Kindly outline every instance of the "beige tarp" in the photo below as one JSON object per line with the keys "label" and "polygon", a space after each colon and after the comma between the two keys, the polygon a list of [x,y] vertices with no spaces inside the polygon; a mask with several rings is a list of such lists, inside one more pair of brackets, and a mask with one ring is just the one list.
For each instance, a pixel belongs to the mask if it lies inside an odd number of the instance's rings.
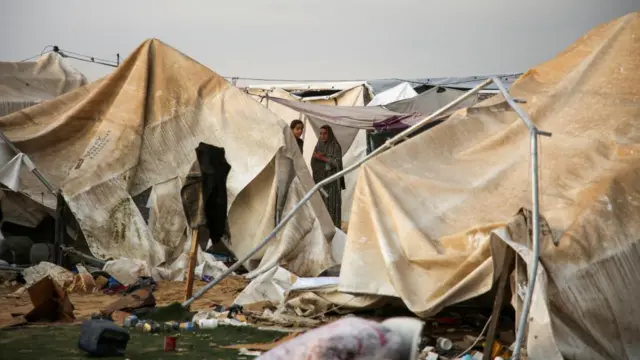
{"label": "beige tarp", "polygon": [[85,76],[74,68],[64,59],[56,53],[52,52],[42,56],[35,61],[25,62],[0,62],[0,117],[36,104],[51,99],[87,84]]}
{"label": "beige tarp", "polygon": [[[309,118],[294,110],[281,104],[269,100],[269,97],[308,102],[316,104],[338,106],[364,106],[366,98],[371,95],[365,82],[350,82],[346,83],[312,84],[307,86],[299,85],[264,85],[246,88],[245,90],[264,105],[289,123],[295,119],[301,119],[306,123],[304,135],[304,142],[303,157],[310,170],[310,163],[314,148],[318,140],[316,132],[320,126],[313,124]],[[353,139],[348,145],[342,147],[343,155],[343,166],[347,167],[366,156],[366,131],[343,127],[339,129],[334,125],[334,131],[341,131],[350,134],[346,137]],[[348,222],[350,217],[352,198],[358,171],[357,170],[345,176],[345,189],[342,194],[342,222]],[[301,98],[291,95],[290,91],[307,89],[319,90],[339,90],[338,92],[329,96],[321,96],[305,98]]]}
{"label": "beige tarp", "polygon": [[[56,97],[85,85],[87,81],[83,74],[72,67],[66,60],[56,53],[49,53],[42,56],[35,61],[23,62],[0,62],[0,117],[4,116]],[[20,195],[10,191],[2,191],[2,208],[5,220],[27,226],[36,226],[46,214],[45,208],[40,205],[43,195],[39,194],[34,200],[25,199]],[[21,154],[15,154],[7,145],[0,141],[0,182],[7,187],[16,191],[19,180],[21,167],[30,165],[29,161]]]}
{"label": "beige tarp", "polygon": [[[553,132],[553,138],[540,138],[540,187],[541,211],[551,230],[543,232],[540,274],[533,303],[528,341],[529,359],[559,359],[560,353],[568,359],[640,359],[640,308],[637,300],[640,296],[640,242],[640,58],[640,13],[634,13],[594,29],[552,60],[528,71],[510,89],[513,96],[528,101],[522,106],[541,130]],[[385,152],[362,166],[355,191],[347,244],[343,259],[339,290],[346,292],[399,296],[413,312],[425,316],[443,307],[488,291],[501,268],[495,269],[506,241],[520,252],[516,289],[526,284],[522,259],[529,262],[530,246],[523,215],[515,216],[521,207],[531,208],[529,137],[527,128],[499,95],[471,108],[458,111],[448,121]],[[554,246],[551,239],[559,239],[559,247]],[[521,296],[515,296],[517,308]]]}
{"label": "beige tarp", "polygon": [[[159,41],[151,40],[145,42],[109,76],[58,98],[0,119],[0,128],[39,168],[57,186],[63,187],[65,198],[79,223],[92,253],[99,258],[120,257],[144,260],[151,266],[169,263],[184,252],[186,224],[180,197],[182,182],[195,160],[195,149],[200,141],[224,148],[231,168],[227,181],[229,223],[231,236],[229,247],[241,258],[274,227],[277,193],[282,175],[295,174],[287,193],[283,209],[288,210],[314,185],[286,123],[212,71]],[[327,239],[332,239],[334,228],[320,197],[316,195],[292,220],[262,254],[264,267],[280,261],[289,270],[302,276],[315,276],[334,264]],[[151,187],[151,207],[148,226],[131,198]],[[43,190],[33,177],[21,176],[21,190],[33,197]]]}

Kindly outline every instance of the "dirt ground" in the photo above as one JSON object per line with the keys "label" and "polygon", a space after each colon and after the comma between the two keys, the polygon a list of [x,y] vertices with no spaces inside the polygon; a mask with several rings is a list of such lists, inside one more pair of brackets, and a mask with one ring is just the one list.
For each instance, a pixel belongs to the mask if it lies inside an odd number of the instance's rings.
{"label": "dirt ground", "polygon": [[[194,302],[191,306],[192,311],[207,309],[214,303],[229,306],[247,284],[247,280],[239,276],[230,276],[211,289],[201,298]],[[70,299],[74,306],[74,314],[77,320],[85,319],[117,300],[120,295],[107,295],[100,293],[70,293]],[[10,318],[12,314],[27,314],[32,308],[28,293],[24,292],[17,298],[11,294],[20,287],[11,287],[0,286],[0,320]],[[185,282],[160,281],[154,293],[158,307],[175,302],[180,302],[184,300],[185,288]],[[194,285],[194,292],[207,283],[198,281]]]}

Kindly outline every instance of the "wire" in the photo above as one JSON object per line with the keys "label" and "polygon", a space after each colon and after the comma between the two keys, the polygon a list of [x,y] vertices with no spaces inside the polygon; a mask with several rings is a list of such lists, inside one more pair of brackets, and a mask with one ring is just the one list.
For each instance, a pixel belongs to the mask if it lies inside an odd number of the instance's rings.
{"label": "wire", "polygon": [[61,52],[65,54],[75,55],[76,56],[85,57],[91,59],[95,61],[107,62],[111,62],[115,64],[116,63],[112,60],[109,60],[96,57],[82,54],[70,51],[65,49],[59,48],[59,52]]}
{"label": "wire", "polygon": [[491,320],[492,316],[490,316],[487,321],[481,332],[476,339],[469,348],[468,348],[461,353],[454,357],[454,359],[457,359],[461,357],[470,351],[475,347],[482,337],[487,329],[488,326]]}

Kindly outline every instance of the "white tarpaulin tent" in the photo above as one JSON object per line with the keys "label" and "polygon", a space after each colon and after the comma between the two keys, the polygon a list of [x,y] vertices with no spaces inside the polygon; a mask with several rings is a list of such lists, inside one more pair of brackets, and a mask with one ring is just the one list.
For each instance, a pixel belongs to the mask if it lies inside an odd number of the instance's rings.
{"label": "white tarpaulin tent", "polygon": [[[311,123],[312,120],[298,112],[287,107],[269,100],[270,97],[309,102],[316,104],[343,106],[364,106],[371,96],[369,88],[365,82],[347,82],[343,83],[324,83],[296,84],[254,85],[246,87],[245,90],[266,107],[273,111],[289,123],[296,118],[305,121],[304,143],[303,156],[310,170],[310,163],[314,148],[318,140],[317,135],[318,129],[321,125]],[[347,167],[366,156],[366,130],[357,130],[353,140],[348,148],[343,147],[343,166]],[[357,175],[357,171],[345,176],[345,189],[342,193],[342,222],[349,222],[353,191]],[[338,91],[330,95],[299,97],[291,93],[303,91],[325,91],[332,90]]]}
{"label": "white tarpaulin tent", "polygon": [[[161,265],[169,266],[183,258],[187,247],[186,224],[180,192],[185,177],[196,160],[195,148],[202,142],[224,148],[226,161],[232,166],[226,181],[230,239],[226,244],[237,257],[242,258],[275,227],[276,208],[280,206],[287,212],[314,184],[286,123],[214,72],[158,40],[149,40],[140,45],[114,72],[102,79],[52,100],[0,118],[0,130],[26,154],[56,187],[61,188],[67,203],[77,220],[93,255],[99,258],[123,258],[143,260],[150,267]],[[271,244],[254,258],[267,268],[278,263],[299,276],[316,276],[334,264],[329,242],[335,230],[319,195],[315,195],[291,221]],[[132,198],[151,187],[151,210],[147,224]],[[20,176],[20,191],[34,197],[44,191],[34,177]],[[45,200],[45,204],[52,207],[56,204]],[[282,185],[290,179],[290,186]]]}

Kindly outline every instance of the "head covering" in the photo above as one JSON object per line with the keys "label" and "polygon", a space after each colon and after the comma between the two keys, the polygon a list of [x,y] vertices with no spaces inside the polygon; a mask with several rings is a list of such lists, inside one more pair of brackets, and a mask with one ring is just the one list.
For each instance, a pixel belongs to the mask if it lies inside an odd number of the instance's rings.
{"label": "head covering", "polygon": [[[312,157],[311,164],[312,170],[316,179],[324,179],[334,174],[343,170],[342,155],[343,157],[341,147],[335,136],[331,127],[326,124],[319,129],[325,129],[327,132],[327,141],[318,140],[317,144],[313,152],[319,152],[329,159],[329,163],[326,163]],[[344,178],[341,178],[339,182],[341,190],[346,188]]]}

